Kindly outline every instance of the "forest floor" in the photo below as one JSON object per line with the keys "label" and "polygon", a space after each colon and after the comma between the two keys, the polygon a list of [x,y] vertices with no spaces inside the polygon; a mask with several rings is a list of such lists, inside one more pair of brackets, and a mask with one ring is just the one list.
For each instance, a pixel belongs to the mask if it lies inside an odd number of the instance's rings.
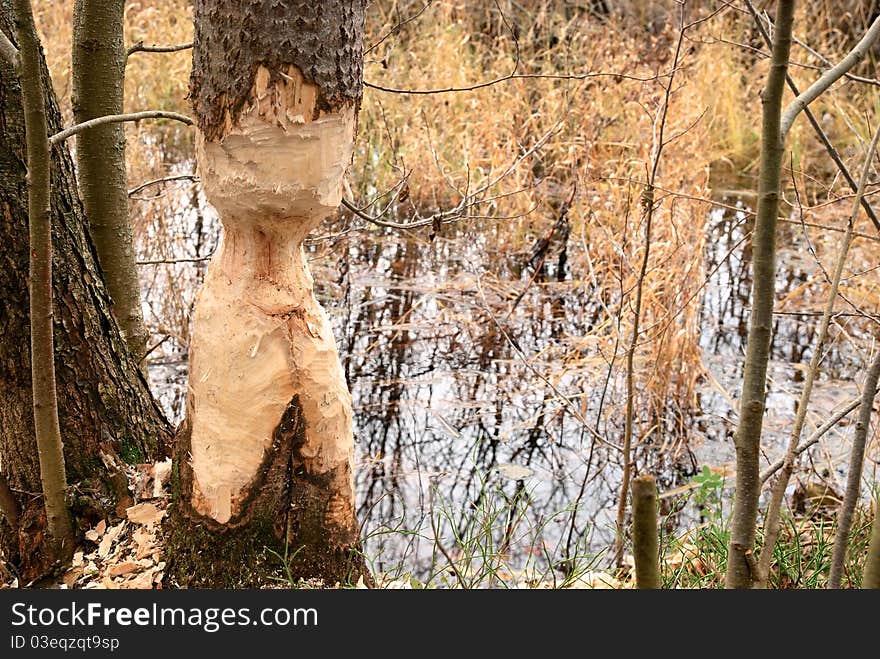
{"label": "forest floor", "polygon": [[[51,589],[174,589],[174,585],[166,581],[165,540],[163,526],[170,500],[169,483],[171,460],[167,459],[157,463],[133,465],[128,469],[129,489],[135,502],[124,510],[124,516],[114,525],[103,520],[85,533],[69,567],[54,576],[33,584],[19,583],[18,579],[0,583],[0,588],[39,587]],[[631,578],[617,578],[604,571],[589,571],[565,583],[565,588],[608,589],[625,589],[635,587]],[[379,589],[413,589],[423,587],[417,580],[374,574]],[[281,580],[266,585],[267,588],[341,588],[340,584],[327,585],[319,581],[300,581],[293,583]],[[507,588],[549,589],[557,586],[549,580],[537,582],[526,579],[517,580],[516,575],[509,574],[510,580],[505,584]],[[366,588],[362,580],[348,587]]]}

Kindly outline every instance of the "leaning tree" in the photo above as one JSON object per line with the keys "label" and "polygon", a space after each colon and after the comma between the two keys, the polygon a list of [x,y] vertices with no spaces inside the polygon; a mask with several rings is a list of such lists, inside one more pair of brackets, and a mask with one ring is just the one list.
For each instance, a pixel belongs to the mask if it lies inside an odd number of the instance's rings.
{"label": "leaning tree", "polygon": [[197,158],[204,191],[225,227],[222,242],[210,265],[194,309],[187,416],[175,443],[174,498],[169,545],[169,569],[180,584],[207,587],[260,585],[283,560],[291,577],[322,578],[326,584],[369,577],[359,550],[359,531],[354,504],[351,400],[327,316],[316,299],[303,247],[304,238],[340,204],[342,180],[351,159],[362,92],[364,13],[367,0],[275,0],[195,0],[195,34],[190,95],[199,128]]}

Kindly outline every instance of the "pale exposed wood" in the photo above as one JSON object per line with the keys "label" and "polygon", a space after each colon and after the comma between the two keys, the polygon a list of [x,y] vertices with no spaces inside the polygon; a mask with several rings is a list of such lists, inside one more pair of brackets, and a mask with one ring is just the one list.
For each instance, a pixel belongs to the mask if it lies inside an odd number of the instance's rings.
{"label": "pale exposed wood", "polygon": [[[258,71],[250,105],[235,122],[228,122],[220,141],[198,143],[199,167],[205,192],[224,222],[224,235],[196,302],[191,357],[193,509],[223,524],[238,514],[272,443],[272,436],[293,396],[298,394],[306,424],[305,444],[300,450],[309,473],[325,474],[353,460],[351,399],[339,361],[330,322],[313,294],[313,282],[302,247],[303,239],[340,203],[342,178],[351,159],[355,122],[353,109],[314,117],[315,90],[294,70],[271,83],[267,70]],[[342,470],[347,482],[330,485],[340,493],[327,515],[349,518],[353,515],[351,470]]]}

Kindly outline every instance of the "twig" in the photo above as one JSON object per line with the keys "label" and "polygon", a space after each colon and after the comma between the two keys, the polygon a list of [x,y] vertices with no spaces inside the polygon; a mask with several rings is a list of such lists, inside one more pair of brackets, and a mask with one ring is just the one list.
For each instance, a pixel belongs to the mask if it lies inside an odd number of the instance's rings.
{"label": "twig", "polygon": [[[653,141],[650,168],[642,195],[642,200],[645,223],[644,245],[641,263],[635,290],[632,333],[626,356],[626,397],[624,427],[623,454],[623,473],[618,502],[616,522],[615,559],[618,567],[622,565],[625,535],[624,529],[632,466],[632,445],[635,405],[634,361],[640,335],[640,323],[645,279],[647,275],[651,249],[652,227],[656,204],[654,187],[664,146],[664,134],[674,79],[674,73],[669,76],[665,90],[661,109],[654,122]],[[672,64],[673,72],[677,69],[687,28],[684,23],[683,6],[681,24]]]}
{"label": "twig", "polygon": [[[551,129],[537,140],[534,145],[518,156],[510,166],[499,175],[486,183],[475,191],[464,194],[459,202],[454,208],[434,214],[425,219],[417,214],[407,223],[388,222],[379,218],[392,208],[399,195],[399,189],[395,193],[389,203],[378,216],[370,215],[347,200],[342,199],[342,205],[360,218],[377,226],[401,230],[407,230],[451,222],[463,217],[468,209],[474,206],[484,204],[496,199],[501,195],[486,199],[479,199],[480,195],[484,194],[508,176],[525,160],[535,153],[552,137],[558,132],[562,122],[558,122]],[[510,196],[510,192],[503,196]]]}
{"label": "twig", "polygon": [[802,111],[832,85],[864,58],[864,57],[880,35],[880,16],[878,16],[863,37],[853,48],[838,64],[827,71],[786,107],[782,114],[780,122],[780,134],[783,142],[798,114]]}
{"label": "twig", "polygon": [[[818,443],[823,436],[860,405],[860,400],[856,398],[836,413],[824,424],[815,430],[804,443],[800,444],[795,451],[796,455],[800,455],[808,449]],[[784,458],[780,458],[764,470],[760,475],[761,482],[764,483],[772,477],[784,464]]]}
{"label": "twig", "polygon": [[478,90],[508,81],[528,79],[544,79],[581,81],[593,78],[604,77],[610,77],[621,80],[626,80],[638,82],[652,82],[675,74],[675,69],[667,72],[649,76],[637,76],[628,74],[611,72],[590,72],[579,74],[522,74],[512,73],[487,81],[468,86],[457,87],[453,86],[443,88],[425,89],[411,89],[387,87],[366,81],[364,82],[364,86],[381,92],[399,94],[425,95],[468,92]]}
{"label": "twig", "polygon": [[[804,112],[818,138],[852,190],[856,192],[858,185],[843,162],[838,152],[812,112],[808,107],[804,107]],[[772,46],[770,38],[758,13],[751,0],[745,0],[746,5],[754,20],[759,31],[768,47]],[[880,231],[880,222],[867,199],[867,195],[862,197],[862,205],[877,230]],[[801,95],[799,89],[790,74],[786,72],[786,81],[790,89],[797,96]]]}
{"label": "twig", "polygon": [[188,125],[194,125],[194,120],[187,116],[176,112],[164,111],[144,111],[140,112],[102,116],[67,128],[49,137],[49,144],[54,145],[60,143],[72,136],[85,130],[110,123],[135,122],[147,119],[169,119],[178,121]]}
{"label": "twig", "polygon": [[434,538],[434,542],[445,558],[453,573],[462,589],[466,590],[467,586],[455,562],[446,549],[440,538],[439,532],[434,519],[434,490],[429,497],[429,515]]}
{"label": "twig", "polygon": [[430,7],[434,0],[427,0],[425,3],[416,13],[405,19],[400,21],[391,28],[383,35],[379,38],[365,50],[364,55],[368,55],[374,51],[380,45],[390,37],[400,31],[403,27],[419,18]]}
{"label": "twig", "polygon": [[155,179],[143,183],[127,191],[128,196],[133,196],[145,188],[169,182],[185,180],[189,180],[195,183],[199,182],[200,178],[194,174],[184,174]]}
{"label": "twig", "polygon": [[213,253],[202,257],[192,257],[176,258],[149,260],[137,261],[136,264],[140,266],[149,265],[157,265],[183,263],[197,263],[207,261],[212,258]]}
{"label": "twig", "polygon": [[193,48],[193,43],[191,42],[173,45],[164,45],[150,44],[146,46],[142,40],[135,43],[128,48],[126,52],[126,59],[132,55],[139,52],[162,53],[167,53],[176,52]]}

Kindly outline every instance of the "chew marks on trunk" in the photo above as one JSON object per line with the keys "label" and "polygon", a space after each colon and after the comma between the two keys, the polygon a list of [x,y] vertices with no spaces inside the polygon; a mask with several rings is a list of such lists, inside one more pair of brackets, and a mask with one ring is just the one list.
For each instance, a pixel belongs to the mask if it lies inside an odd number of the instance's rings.
{"label": "chew marks on trunk", "polygon": [[273,558],[286,557],[290,576],[323,579],[325,583],[354,580],[366,572],[359,550],[359,527],[355,516],[351,400],[328,318],[315,297],[303,246],[304,238],[341,203],[341,182],[351,159],[362,88],[364,2],[285,2],[199,0],[195,4],[196,27],[191,95],[200,130],[197,155],[204,191],[225,226],[222,244],[211,263],[194,310],[187,419],[178,436],[176,451],[176,513],[172,542],[173,569],[179,581],[204,586],[258,585],[271,575]]}

